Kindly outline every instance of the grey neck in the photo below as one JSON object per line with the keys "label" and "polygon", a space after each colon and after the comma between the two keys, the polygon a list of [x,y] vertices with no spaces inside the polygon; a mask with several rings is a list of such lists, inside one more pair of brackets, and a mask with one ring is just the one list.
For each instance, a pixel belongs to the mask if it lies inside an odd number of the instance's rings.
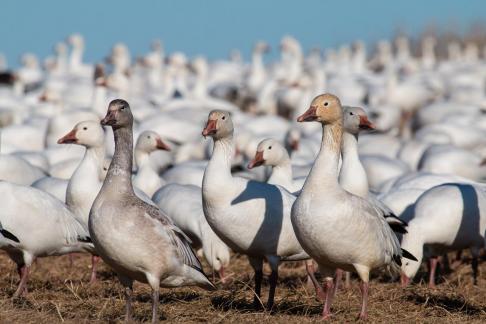
{"label": "grey neck", "polygon": [[134,194],[132,183],[133,150],[133,141],[132,126],[127,127],[115,128],[113,129],[115,141],[115,152],[108,171],[102,190],[114,191],[118,194]]}

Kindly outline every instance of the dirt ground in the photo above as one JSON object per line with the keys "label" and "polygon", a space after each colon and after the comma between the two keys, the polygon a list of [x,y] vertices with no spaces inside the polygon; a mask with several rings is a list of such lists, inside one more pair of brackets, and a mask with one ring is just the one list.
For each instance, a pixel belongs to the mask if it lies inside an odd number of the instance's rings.
{"label": "dirt ground", "polygon": [[[72,268],[67,256],[40,259],[34,266],[29,283],[29,294],[16,300],[11,299],[18,281],[15,266],[4,253],[0,253],[0,323],[56,323],[60,322],[77,323],[109,323],[122,322],[124,318],[124,308],[123,289],[107,266],[101,264],[99,274],[100,280],[93,285],[88,285],[90,261],[89,255],[76,255]],[[307,323],[321,321],[322,304],[314,298],[313,291],[306,289],[305,269],[299,264],[285,264],[281,266],[279,284],[277,288],[275,314],[252,310],[252,298],[253,274],[245,257],[235,255],[227,272],[231,277],[231,283],[223,285],[215,278],[219,290],[211,293],[195,288],[161,289],[159,312],[161,321],[191,323],[199,322],[226,323]],[[472,284],[470,261],[466,258],[462,264],[455,267],[453,272],[442,276],[436,289],[428,289],[423,279],[404,289],[396,282],[390,283],[382,277],[375,277],[371,283],[370,295],[369,322],[386,323],[431,323],[442,322],[453,323],[466,322],[475,323],[486,322],[486,261],[480,264],[480,275],[477,287]],[[351,289],[339,291],[333,304],[333,317],[331,322],[354,322],[359,312],[360,296],[357,279],[353,279]],[[135,320],[143,322],[151,321],[151,299],[148,285],[134,284],[135,299],[134,306]],[[267,300],[268,282],[264,281],[263,299]],[[425,278],[426,274],[422,271],[417,277]]]}

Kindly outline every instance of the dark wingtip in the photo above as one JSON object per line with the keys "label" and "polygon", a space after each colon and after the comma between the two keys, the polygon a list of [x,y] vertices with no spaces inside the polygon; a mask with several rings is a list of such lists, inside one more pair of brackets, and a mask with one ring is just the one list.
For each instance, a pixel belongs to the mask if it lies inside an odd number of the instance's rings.
{"label": "dark wingtip", "polygon": [[88,243],[93,243],[90,237],[88,236],[82,237],[78,236],[78,240],[79,242]]}
{"label": "dark wingtip", "polygon": [[0,234],[1,234],[6,238],[15,242],[20,243],[19,239],[13,234],[10,232],[4,229],[0,229]]}
{"label": "dark wingtip", "polygon": [[397,265],[398,264],[400,266],[402,265],[401,258],[399,255],[393,255],[393,259]]}
{"label": "dark wingtip", "polygon": [[411,253],[404,249],[401,249],[402,253],[402,257],[418,262],[418,261],[415,256],[414,257]]}
{"label": "dark wingtip", "polygon": [[404,226],[400,224],[389,224],[391,229],[396,233],[405,234],[409,233],[408,232]]}

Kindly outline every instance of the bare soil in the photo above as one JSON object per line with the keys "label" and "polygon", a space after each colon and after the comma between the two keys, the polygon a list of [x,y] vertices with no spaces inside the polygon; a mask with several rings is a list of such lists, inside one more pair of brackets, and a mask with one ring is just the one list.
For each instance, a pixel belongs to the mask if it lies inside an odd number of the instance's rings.
{"label": "bare soil", "polygon": [[[124,307],[123,290],[112,271],[105,265],[100,265],[99,282],[89,285],[90,256],[80,254],[76,256],[72,268],[67,256],[40,259],[34,266],[29,282],[29,293],[24,297],[11,300],[19,279],[15,266],[3,252],[0,256],[0,323],[56,323],[60,322],[75,323],[115,323],[124,321]],[[314,292],[307,288],[304,267],[299,263],[289,263],[281,265],[275,312],[255,311],[252,306],[253,273],[245,257],[234,254],[228,271],[231,282],[224,285],[215,277],[214,281],[219,289],[212,293],[195,288],[161,289],[159,312],[161,321],[190,323],[202,322],[221,323],[307,323],[321,321],[322,304],[314,298]],[[463,263],[455,266],[453,271],[440,277],[436,288],[430,290],[426,284],[426,272],[420,272],[414,285],[402,289],[397,281],[392,282],[385,276],[373,277],[370,288],[369,322],[384,323],[435,323],[439,322],[456,323],[464,322],[475,323],[486,323],[486,262],[480,263],[480,274],[477,287],[472,284],[470,261],[466,258]],[[341,289],[333,302],[333,322],[354,322],[360,310],[360,293],[358,287],[358,281],[355,277],[349,290]],[[134,305],[135,320],[142,322],[150,322],[151,310],[151,295],[148,286],[136,283],[134,287],[135,299]],[[268,282],[264,281],[263,299],[267,300]]]}

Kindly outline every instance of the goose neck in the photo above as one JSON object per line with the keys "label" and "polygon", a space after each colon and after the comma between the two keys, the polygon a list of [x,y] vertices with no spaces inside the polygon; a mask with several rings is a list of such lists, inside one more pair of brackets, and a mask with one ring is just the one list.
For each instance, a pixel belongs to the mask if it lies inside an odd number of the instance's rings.
{"label": "goose neck", "polygon": [[342,125],[342,121],[339,120],[331,124],[324,124],[323,127],[321,147],[317,157],[304,186],[311,189],[324,188],[322,189],[327,190],[339,188],[338,177],[338,169],[341,150],[341,144],[343,132]]}
{"label": "goose neck", "polygon": [[133,143],[132,126],[126,127],[114,128],[115,148],[115,152],[108,171],[103,187],[109,184],[110,188],[116,189],[118,193],[133,193],[132,178],[133,156]]}
{"label": "goose neck", "polygon": [[339,182],[343,189],[358,196],[365,197],[368,195],[369,187],[366,172],[359,158],[358,147],[358,135],[352,134],[345,132],[343,135],[343,140],[341,148],[342,150],[342,163],[339,178]]}
{"label": "goose neck", "polygon": [[275,184],[280,184],[286,187],[292,184],[293,180],[292,169],[291,165],[290,160],[286,160],[276,165],[272,168],[272,173],[268,181],[266,182],[270,183]]}
{"label": "goose neck", "polygon": [[231,171],[232,158],[234,155],[234,148],[233,135],[227,137],[219,139],[215,139],[213,149],[213,153],[207,167],[206,174],[218,175],[218,179],[225,178],[232,178]]}

